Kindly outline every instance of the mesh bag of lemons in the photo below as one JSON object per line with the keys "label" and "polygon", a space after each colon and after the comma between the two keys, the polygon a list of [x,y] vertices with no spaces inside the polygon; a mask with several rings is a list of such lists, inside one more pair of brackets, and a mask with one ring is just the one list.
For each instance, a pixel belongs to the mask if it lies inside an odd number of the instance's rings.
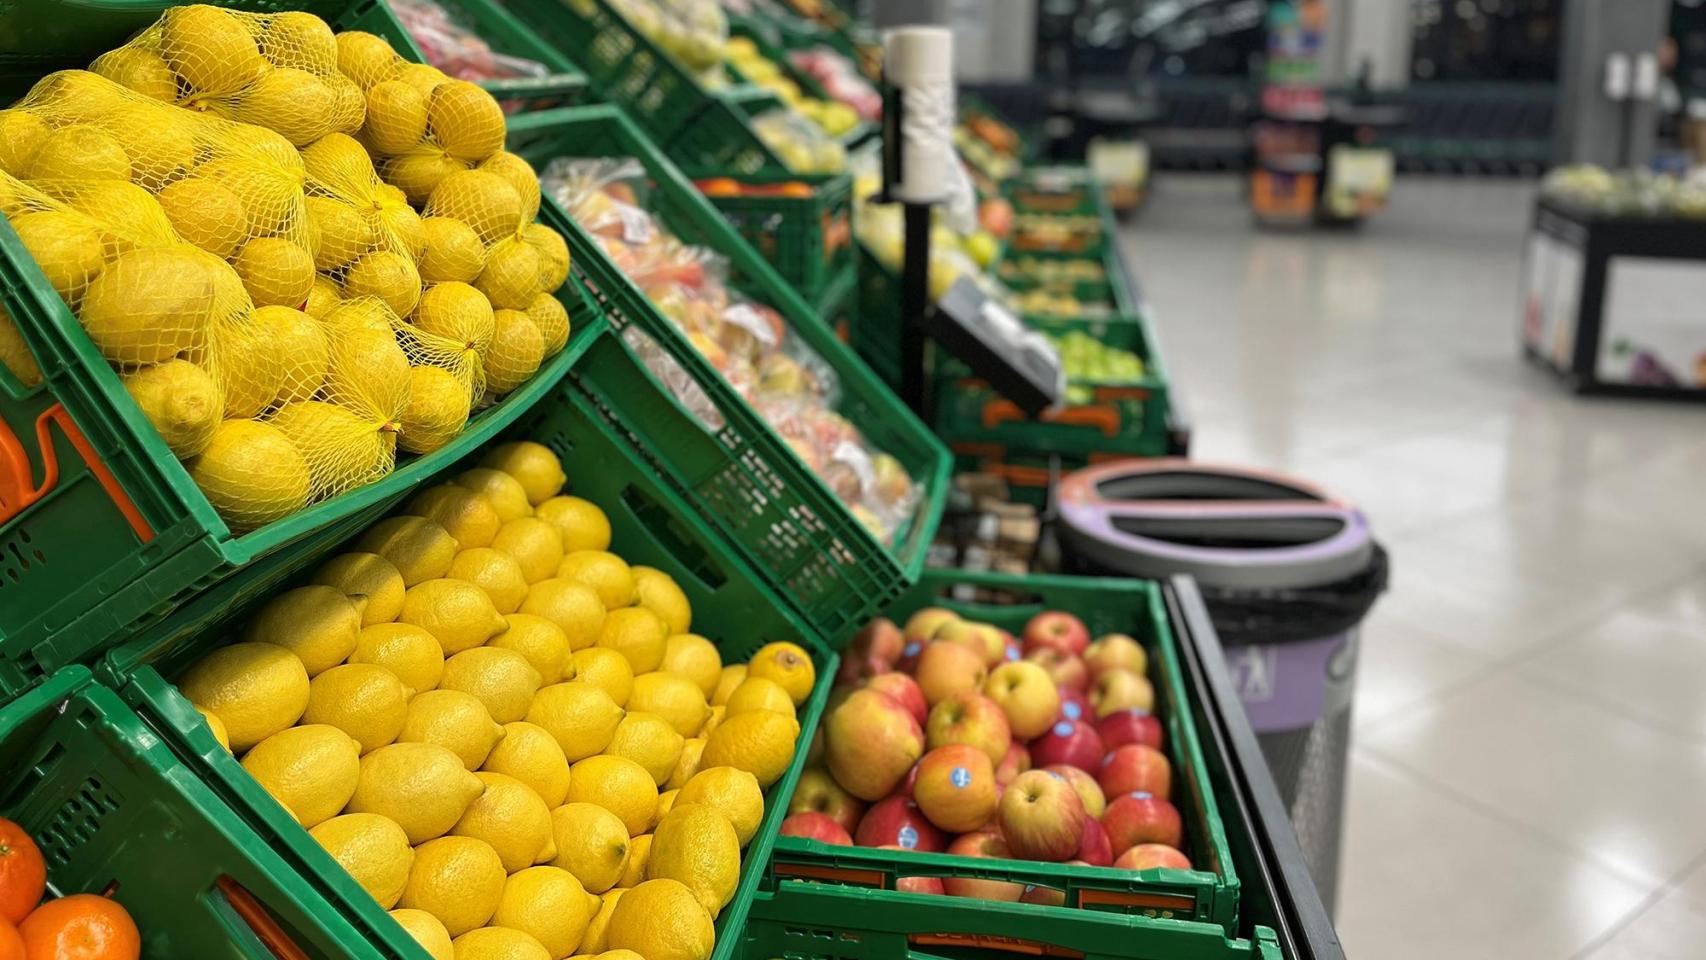
{"label": "mesh bag of lemons", "polygon": [[[360,32],[337,33],[307,13],[251,14],[197,5],[172,8],[130,42],[97,58],[88,70],[51,74],[0,116],[0,206],[31,254],[228,526],[241,533],[388,474],[400,453],[427,454],[456,438],[473,412],[519,387],[568,342],[570,319],[554,293],[567,279],[570,258],[562,237],[538,222],[539,182],[526,162],[502,149],[506,125],[496,102],[476,86],[399,57],[383,38]],[[0,360],[29,386],[41,375],[10,318],[0,314]]]}
{"label": "mesh bag of lemons", "polygon": [[611,551],[611,526],[597,504],[561,493],[566,477],[550,448],[526,441],[495,446],[478,466],[423,492],[310,573],[307,582],[264,603],[236,633],[178,677],[178,688],[247,770],[436,959],[547,960],[629,949],[645,960],[705,960],[713,950],[715,917],[735,894],[742,852],[759,828],[767,789],[790,766],[800,731],[795,711],[814,689],[815,671],[807,651],[789,642],[766,645],[746,664],[724,664],[714,643],[694,633],[689,600],[667,573],[627,563]]}

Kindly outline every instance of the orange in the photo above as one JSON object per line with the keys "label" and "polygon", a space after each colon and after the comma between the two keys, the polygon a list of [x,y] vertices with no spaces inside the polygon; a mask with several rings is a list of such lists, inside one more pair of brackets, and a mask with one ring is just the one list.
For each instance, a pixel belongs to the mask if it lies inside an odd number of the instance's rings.
{"label": "orange", "polygon": [[45,862],[37,845],[19,825],[9,820],[0,819],[0,918],[14,924],[20,923],[39,903],[44,892],[46,876]]}
{"label": "orange", "polygon": [[141,948],[139,931],[127,911],[116,902],[94,894],[75,894],[46,902],[29,915],[19,927],[26,954],[32,960],[139,960]]}
{"label": "orange", "polygon": [[15,926],[6,920],[0,919],[0,960],[26,960],[26,954],[22,939]]}

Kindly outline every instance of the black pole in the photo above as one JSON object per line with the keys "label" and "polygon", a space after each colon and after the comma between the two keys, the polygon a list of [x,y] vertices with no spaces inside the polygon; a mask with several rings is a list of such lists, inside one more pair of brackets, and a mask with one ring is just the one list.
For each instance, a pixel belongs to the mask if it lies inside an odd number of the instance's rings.
{"label": "black pole", "polygon": [[903,202],[905,214],[905,239],[902,293],[902,321],[900,349],[901,398],[917,415],[928,423],[924,320],[929,305],[929,275],[931,216],[931,205]]}

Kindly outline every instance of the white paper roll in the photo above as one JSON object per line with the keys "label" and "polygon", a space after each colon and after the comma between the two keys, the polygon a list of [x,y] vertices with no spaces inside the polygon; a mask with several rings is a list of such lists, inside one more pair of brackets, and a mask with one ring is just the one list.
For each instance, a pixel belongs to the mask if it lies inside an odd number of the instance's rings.
{"label": "white paper roll", "polygon": [[938,203],[949,194],[958,160],[951,138],[955,112],[955,90],[952,59],[953,39],[951,31],[938,27],[902,27],[885,33],[884,70],[886,82],[898,90],[900,108],[899,179],[888,184],[890,196],[902,201],[918,203]]}

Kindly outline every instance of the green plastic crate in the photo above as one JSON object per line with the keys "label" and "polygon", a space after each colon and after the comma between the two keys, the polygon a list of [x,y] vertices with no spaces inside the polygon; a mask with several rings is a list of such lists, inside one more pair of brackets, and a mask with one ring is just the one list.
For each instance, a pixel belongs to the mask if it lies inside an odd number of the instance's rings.
{"label": "green plastic crate", "polygon": [[[778,38],[766,30],[752,28],[749,20],[731,17],[729,21],[730,35],[744,37],[752,41],[762,55],[780,68],[783,75],[797,86],[805,96],[831,103],[840,103],[838,99],[828,93],[816,77],[796,67]],[[861,120],[850,130],[838,138],[849,150],[880,131],[877,125]],[[740,72],[735,68],[731,68],[732,72]]]}
{"label": "green plastic crate", "polygon": [[808,198],[772,195],[706,196],[747,241],[807,302],[817,303],[853,270],[851,176],[846,173],[823,175],[768,173],[733,178],[744,184],[769,185],[794,182],[809,185],[813,190]]}
{"label": "green plastic crate", "polygon": [[892,547],[879,542],[678,331],[605,256],[600,248],[548,199],[541,216],[567,235],[573,259],[586,271],[613,326],[644,333],[683,369],[724,421],[713,434],[665,390],[633,390],[634,384],[657,381],[619,344],[604,345],[576,379],[660,467],[694,493],[701,510],[747,552],[749,560],[821,635],[833,642],[848,635],[919,576],[948,492],[949,455],[923,424],[835,338],[834,333],[619,112],[608,106],[526,114],[511,121],[509,146],[543,171],[552,157],[633,157],[645,165],[654,183],[650,205],[679,237],[727,255],[739,288],[779,311],[798,337],[836,371],[840,387],[837,411],[860,429],[874,447],[892,454],[921,487],[922,498],[910,524],[898,531]]}
{"label": "green plastic crate", "polygon": [[[1216,924],[1228,933],[1235,931],[1240,888],[1195,724],[1191,718],[1183,676],[1159,585],[1149,581],[932,570],[886,612],[897,623],[924,606],[944,606],[971,620],[990,623],[1017,635],[1034,614],[1058,608],[1079,615],[1094,636],[1114,632],[1129,633],[1149,650],[1157,713],[1165,726],[1164,748],[1174,767],[1175,802],[1185,822],[1185,854],[1201,868],[1189,871],[1157,868],[1140,872],[1019,860],[968,859],[941,853],[918,853],[834,845],[788,836],[778,842],[768,889],[786,886],[791,878],[834,880],[892,891],[897,878],[909,876],[981,876],[1064,891],[1069,910],[1076,916],[1088,911]],[[968,591],[998,591],[1015,601],[1004,605],[965,598]],[[968,901],[952,897],[931,902],[957,904]]]}
{"label": "green plastic crate", "polygon": [[477,81],[478,85],[489,92],[508,108],[537,109],[572,105],[582,101],[588,92],[587,76],[559,50],[543,41],[496,0],[441,0],[450,16],[484,40],[495,52],[533,60],[545,66],[550,72],[542,77],[496,78]]}
{"label": "green plastic crate", "polygon": [[[715,641],[729,663],[743,661],[768,642],[791,641],[810,651],[817,674],[816,687],[798,712],[802,731],[790,768],[767,792],[765,818],[745,852],[736,895],[718,918],[716,960],[732,957],[749,910],[829,692],[838,659],[775,595],[696,510],[687,491],[651,469],[643,455],[598,416],[575,386],[564,383],[501,439],[530,439],[547,444],[559,454],[569,479],[565,492],[591,500],[605,510],[612,524],[612,549],[630,562],[655,567],[672,576],[686,593],[694,613],[693,630]],[[360,930],[358,948],[377,956],[424,960],[425,955],[386,914],[213,739],[202,718],[169,682],[202,655],[231,641],[236,628],[256,604],[301,580],[325,557],[341,548],[283,551],[196,599],[155,631],[109,653],[99,672],[251,829],[273,838],[271,844],[292,871],[322,893],[318,912]],[[421,481],[448,477],[478,462],[477,452]]]}

